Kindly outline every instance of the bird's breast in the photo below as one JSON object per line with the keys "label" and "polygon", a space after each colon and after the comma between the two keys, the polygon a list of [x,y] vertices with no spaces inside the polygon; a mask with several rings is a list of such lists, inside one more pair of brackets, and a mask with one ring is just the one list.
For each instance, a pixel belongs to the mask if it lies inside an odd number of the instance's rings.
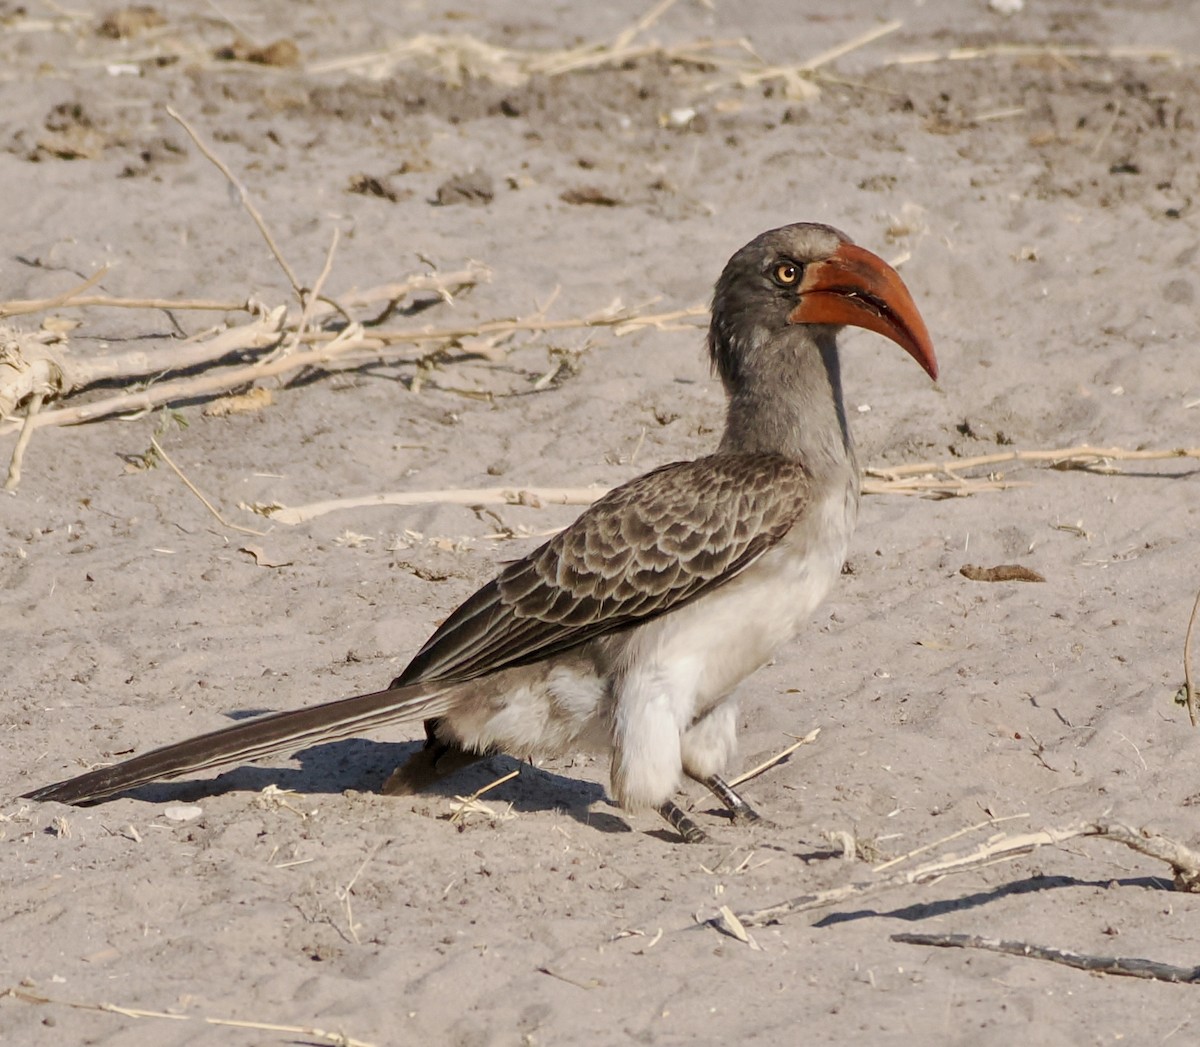
{"label": "bird's breast", "polygon": [[633,672],[659,674],[665,691],[674,693],[679,717],[684,724],[706,713],[796,634],[812,614],[841,572],[857,513],[857,485],[839,485],[813,503],[781,541],[735,579],[689,604],[642,626],[631,637],[625,660]]}

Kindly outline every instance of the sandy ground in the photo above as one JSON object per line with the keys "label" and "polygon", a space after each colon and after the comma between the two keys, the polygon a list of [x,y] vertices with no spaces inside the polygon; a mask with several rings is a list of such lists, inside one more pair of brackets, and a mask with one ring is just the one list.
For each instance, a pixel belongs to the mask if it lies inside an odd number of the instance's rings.
{"label": "sandy ground", "polygon": [[[1200,1026],[1194,987],[1087,973],[1031,959],[892,943],[896,931],[975,933],[1097,954],[1196,964],[1200,937],[1196,896],[1172,892],[1162,864],[1089,841],[754,929],[756,950],[703,924],[723,905],[740,912],[870,875],[868,865],[993,818],[1027,815],[962,840],[1110,815],[1196,842],[1195,736],[1178,704],[1184,630],[1200,578],[1200,473],[1195,460],[1116,462],[1120,475],[1002,466],[1011,488],[959,498],[868,497],[846,574],[805,635],[742,687],[743,768],[819,726],[819,738],[746,788],[775,827],[733,828],[692,791],[712,844],[686,848],[652,816],[627,817],[606,798],[607,766],[589,755],[529,768],[485,797],[494,813],[451,824],[455,800],[518,766],[497,757],[413,803],[374,792],[412,742],[403,735],[365,738],[79,810],[15,799],[32,786],[259,711],[376,689],[474,585],[578,510],[549,506],[358,508],[287,528],[239,508],[409,490],[610,483],[712,447],[722,405],[695,327],[625,335],[569,330],[511,339],[494,360],[452,348],[425,367],[377,364],[280,386],[269,409],[214,419],[187,402],[160,438],[173,461],[234,522],[270,532],[254,539],[216,522],[169,468],[139,468],[161,415],[36,431],[17,493],[0,497],[0,987],[78,1004],[114,1003],[193,1019],[142,1018],[0,997],[0,1042],[15,1044],[262,1044],[319,1042],[314,1035],[212,1028],[209,1017],[320,1027],[375,1044],[786,1043],[1192,1043]],[[453,73],[393,47],[422,33],[459,35],[526,52],[612,39],[647,10],[642,3],[225,3],[220,10],[256,45],[292,40],[300,63],[287,69],[212,58],[237,35],[213,6],[156,2],[163,23],[124,40],[97,32],[105,6],[0,3],[0,300],[54,296],[107,265],[100,289],[112,295],[290,300],[290,286],[221,176],[164,111],[175,106],[240,175],[301,280],[315,280],[335,228],[342,236],[327,289],[335,295],[475,258],[493,269],[491,283],[403,323],[471,324],[539,309],[561,320],[621,302],[670,310],[704,303],[728,254],[761,230],[798,219],[829,221],[901,266],[935,339],[944,374],[936,387],[894,346],[861,331],[843,338],[847,389],[863,460],[878,465],[1087,444],[1135,449],[1200,445],[1200,353],[1197,348],[1199,22],[1187,4],[1033,0],[1008,17],[975,0],[674,5],[638,42],[745,37],[768,64],[798,64],[893,18],[901,28],[828,64],[812,98],[789,97],[778,79],[738,87],[724,69],[650,58],[518,84]],[[222,318],[179,311],[58,310],[80,320],[73,352],[155,351]],[[1025,564],[1047,581],[986,584],[959,575],[962,564]],[[897,57],[1006,43],[1033,45],[1033,53],[896,64]],[[474,169],[491,184],[490,199],[457,200],[438,187]],[[860,860],[841,861],[827,833],[853,833]],[[1180,62],[1110,51],[1116,47],[1176,49]],[[203,810],[189,822],[166,817],[182,800]],[[388,195],[349,191],[365,173]]]}

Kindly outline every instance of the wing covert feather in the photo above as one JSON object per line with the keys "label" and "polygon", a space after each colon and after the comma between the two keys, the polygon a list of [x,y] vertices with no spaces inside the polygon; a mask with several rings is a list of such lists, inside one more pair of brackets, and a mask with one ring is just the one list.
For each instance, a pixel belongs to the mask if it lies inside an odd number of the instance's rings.
{"label": "wing covert feather", "polygon": [[574,523],[526,557],[505,567],[498,576],[469,598],[441,625],[394,684],[470,679],[509,666],[536,661],[601,635],[663,614],[739,574],[785,535],[808,502],[809,476],[799,463],[781,456],[720,454],[660,467],[610,491],[581,514]]}

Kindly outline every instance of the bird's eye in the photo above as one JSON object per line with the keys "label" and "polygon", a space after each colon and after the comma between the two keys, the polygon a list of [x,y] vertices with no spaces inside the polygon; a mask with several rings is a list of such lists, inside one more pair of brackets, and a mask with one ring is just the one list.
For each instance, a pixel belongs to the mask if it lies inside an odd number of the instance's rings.
{"label": "bird's eye", "polygon": [[775,266],[772,272],[772,277],[777,284],[783,287],[790,287],[797,283],[801,274],[801,267],[792,262],[782,262]]}

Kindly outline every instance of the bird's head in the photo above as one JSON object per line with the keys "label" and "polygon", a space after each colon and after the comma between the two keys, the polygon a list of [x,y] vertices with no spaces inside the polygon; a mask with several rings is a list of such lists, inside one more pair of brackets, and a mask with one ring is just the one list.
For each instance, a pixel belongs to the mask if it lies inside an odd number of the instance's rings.
{"label": "bird's head", "polygon": [[728,388],[736,386],[749,357],[795,325],[856,326],[884,335],[909,352],[934,380],[938,374],[937,362],[926,327],[908,290],[892,266],[830,226],[800,222],[763,233],[733,255],[716,285],[708,343],[713,364]]}

